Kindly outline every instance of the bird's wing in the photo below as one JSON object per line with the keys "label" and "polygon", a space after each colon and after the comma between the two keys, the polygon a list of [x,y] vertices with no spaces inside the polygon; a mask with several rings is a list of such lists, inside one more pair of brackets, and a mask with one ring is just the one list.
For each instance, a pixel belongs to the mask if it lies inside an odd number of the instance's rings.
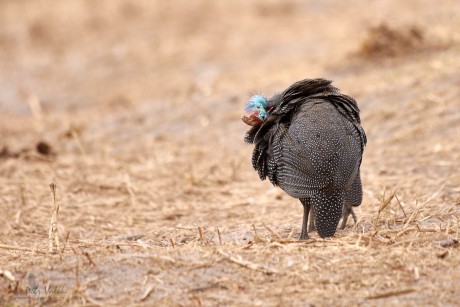
{"label": "bird's wing", "polygon": [[303,148],[302,145],[289,134],[285,126],[279,125],[278,132],[274,134],[273,144],[273,157],[276,162],[276,183],[285,191],[290,195],[297,198],[311,196],[315,190],[323,188],[327,186],[327,181],[317,175],[311,159]]}

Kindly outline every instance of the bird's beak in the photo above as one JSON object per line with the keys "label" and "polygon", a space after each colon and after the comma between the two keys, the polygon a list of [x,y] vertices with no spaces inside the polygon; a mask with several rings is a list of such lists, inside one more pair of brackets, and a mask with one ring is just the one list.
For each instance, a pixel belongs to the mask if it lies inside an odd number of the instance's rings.
{"label": "bird's beak", "polygon": [[263,121],[258,117],[259,113],[259,111],[255,110],[250,110],[252,111],[247,111],[241,118],[245,124],[252,126],[259,126],[261,125]]}

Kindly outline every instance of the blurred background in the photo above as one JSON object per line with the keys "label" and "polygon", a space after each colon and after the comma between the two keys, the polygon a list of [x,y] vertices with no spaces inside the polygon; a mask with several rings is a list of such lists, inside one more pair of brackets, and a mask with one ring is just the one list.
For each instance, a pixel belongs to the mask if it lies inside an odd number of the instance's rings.
{"label": "blurred background", "polygon": [[[209,195],[193,185],[206,179],[217,185],[244,182],[272,190],[270,183],[260,183],[250,168],[251,147],[244,144],[242,139],[247,128],[239,119],[247,98],[254,93],[270,95],[301,79],[320,77],[332,79],[343,92],[356,98],[362,111],[362,120],[370,141],[364,155],[363,176],[369,201],[387,187],[399,188],[410,195],[428,195],[442,189],[442,196],[457,202],[459,181],[454,170],[459,164],[459,77],[460,5],[457,1],[434,2],[421,0],[408,2],[386,0],[366,1],[192,1],[44,1],[0,1],[0,60],[1,156],[7,163],[3,171],[20,186],[25,177],[38,183],[59,179],[64,185],[63,194],[72,199],[80,197],[71,188],[73,181],[67,175],[79,169],[83,182],[91,182],[90,177],[124,183],[128,177],[152,189],[163,180],[163,188],[155,195],[146,194],[144,205],[155,203],[159,206],[173,183],[182,188],[191,183],[194,195],[176,194],[176,201],[196,200],[197,195]],[[108,166],[97,175],[94,168],[84,173],[81,165]],[[37,202],[47,194],[45,184],[41,196],[31,197]],[[33,188],[24,187],[32,195]],[[43,170],[29,174],[35,168]]]}
{"label": "blurred background", "polygon": [[[1,85],[0,99],[2,108],[14,114],[27,114],[30,110],[27,100],[33,97],[39,99],[44,110],[66,112],[99,106],[132,108],[144,104],[186,108],[210,96],[221,104],[230,98],[245,98],[250,91],[266,91],[281,90],[294,81],[308,77],[324,76],[341,81],[350,74],[361,74],[357,70],[371,64],[356,63],[353,54],[363,49],[371,29],[383,24],[403,36],[414,27],[416,32],[413,41],[400,42],[389,33],[380,47],[394,50],[381,51],[382,55],[411,57],[437,47],[445,46],[458,40],[458,33],[454,29],[458,22],[456,1],[443,1],[435,7],[430,0],[401,3],[386,0],[368,1],[353,0],[348,2],[330,0],[324,1],[231,1],[199,1],[189,2],[180,0],[166,3],[157,1],[2,1],[0,16],[4,25],[0,31]],[[423,41],[411,50],[409,46],[418,39]],[[382,64],[380,59],[373,61],[372,65]],[[424,61],[437,58],[433,54]],[[376,40],[381,33],[373,33]]]}
{"label": "blurred background", "polygon": [[[262,189],[273,191],[271,183],[260,183],[250,166],[251,146],[242,143],[247,127],[239,120],[246,101],[254,93],[270,95],[301,79],[320,77],[332,79],[343,92],[356,98],[362,111],[362,121],[369,140],[364,156],[363,173],[366,196],[371,203],[385,188],[400,188],[409,195],[430,195],[442,188],[442,197],[458,202],[459,181],[454,170],[459,164],[460,57],[460,4],[456,1],[443,1],[438,4],[422,0],[407,2],[386,0],[370,1],[192,1],[0,1],[0,93],[1,123],[0,156],[5,162],[3,172],[9,178],[4,196],[14,184],[21,186],[37,204],[48,194],[46,181],[59,180],[64,186],[61,193],[78,204],[89,196],[75,193],[75,181],[81,180],[87,184],[108,180],[115,185],[138,184],[137,198],[145,192],[143,206],[161,208],[165,199],[174,199],[181,204],[227,201],[230,197],[214,198],[199,185],[210,179],[210,188],[224,184],[254,184],[252,196]],[[94,191],[94,196],[104,202],[105,193]],[[37,184],[28,186],[24,178]],[[68,177],[76,172],[82,177]],[[180,193],[186,186],[191,190]],[[238,193],[229,192],[237,199]]]}
{"label": "blurred background", "polygon": [[[0,31],[0,105],[3,114],[28,115],[38,107],[31,107],[31,101],[38,101],[42,112],[81,113],[94,114],[104,109],[103,114],[123,111],[142,113],[149,124],[157,126],[148,132],[171,131],[169,126],[194,126],[197,118],[240,110],[248,95],[255,91],[269,94],[282,90],[294,81],[309,77],[324,77],[336,80],[338,86],[361,99],[364,110],[374,99],[369,78],[353,80],[354,76],[371,75],[375,65],[381,66],[385,58],[403,56],[412,63],[429,61],[433,69],[439,69],[444,63],[436,60],[437,54],[426,55],[427,50],[445,49],[458,41],[458,4],[454,1],[442,1],[438,6],[427,0],[404,3],[384,0],[370,1],[353,0],[348,2],[329,0],[320,2],[312,1],[217,1],[171,1],[167,3],[157,1],[0,1],[0,15],[3,25]],[[367,49],[374,58],[364,63],[357,61],[367,55],[355,57],[356,52],[366,53]],[[188,125],[179,118],[182,114],[194,114]],[[372,31],[382,25],[391,32]],[[408,80],[416,80],[416,72],[406,76]],[[387,76],[382,82],[396,82]],[[104,115],[97,118],[104,127]],[[412,58],[422,53],[426,57]]]}
{"label": "blurred background", "polygon": [[[152,297],[173,297],[171,304],[196,302],[196,294],[177,290],[176,273],[187,285],[201,287],[202,298],[217,291],[232,297],[218,301],[223,304],[238,302],[245,306],[255,294],[266,306],[281,300],[266,295],[274,289],[286,290],[292,303],[307,292],[282,286],[266,274],[264,283],[254,281],[246,268],[213,266],[219,287],[205,285],[211,269],[200,275],[188,274],[195,259],[216,257],[197,235],[197,226],[209,242],[217,242],[257,263],[264,254],[279,271],[308,271],[301,283],[323,281],[313,302],[321,304],[327,296],[333,304],[356,303],[371,292],[394,291],[423,284],[426,291],[417,297],[422,305],[428,302],[455,304],[458,287],[458,262],[443,261],[431,251],[431,240],[453,232],[460,214],[460,0],[355,0],[221,1],[35,0],[0,1],[0,244],[46,249],[50,216],[50,181],[57,184],[57,200],[61,207],[58,226],[61,240],[85,250],[96,263],[81,261],[88,291],[76,295],[99,297],[102,303],[119,296],[131,303],[131,292],[141,297],[139,281],[149,274],[157,276],[159,290]],[[240,119],[247,100],[254,92],[269,96],[303,78],[331,78],[335,86],[358,101],[368,140],[361,169],[364,191],[363,205],[356,210],[360,225],[337,232],[336,239],[346,243],[334,249],[306,247],[287,254],[292,246],[255,245],[251,251],[240,247],[253,239],[256,230],[266,233],[265,224],[285,238],[299,236],[302,212],[299,202],[258,177],[251,167],[252,147],[242,141],[247,128]],[[32,269],[40,281],[48,272],[51,280],[74,285],[74,255],[68,246],[62,262],[50,274],[47,262],[37,262],[34,254],[1,253],[0,259],[15,276],[26,276]],[[119,264],[127,273],[114,270],[110,255],[133,250],[142,252],[150,250],[176,259],[165,272],[148,273],[138,262]],[[416,214],[418,226],[433,229],[414,243],[413,229],[394,236],[385,226],[372,224],[386,201],[385,217],[396,227],[409,226],[399,208]],[[143,238],[125,249],[110,243],[135,232]],[[311,257],[343,284],[331,281],[304,262]],[[346,245],[357,246],[363,235],[363,242],[376,242],[378,250],[340,249]],[[407,258],[414,263],[412,268],[399,263],[408,242],[416,247]],[[356,281],[356,262],[370,268]],[[0,293],[12,296],[12,284],[2,283]],[[371,229],[378,226],[388,233],[379,237]],[[14,286],[25,291],[25,278]],[[94,281],[91,274],[111,277]],[[291,275],[285,275],[283,283],[292,284]],[[378,256],[383,256],[378,264],[371,262]],[[214,229],[220,228],[219,242]],[[266,283],[268,291],[257,288]],[[337,262],[324,262],[334,256]],[[445,285],[451,292],[439,291]]]}

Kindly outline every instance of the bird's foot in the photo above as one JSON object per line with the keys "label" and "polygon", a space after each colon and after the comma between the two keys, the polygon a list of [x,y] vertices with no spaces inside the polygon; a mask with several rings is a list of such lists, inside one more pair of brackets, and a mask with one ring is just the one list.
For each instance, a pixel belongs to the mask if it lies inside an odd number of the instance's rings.
{"label": "bird's foot", "polygon": [[299,240],[307,240],[309,239],[308,232],[307,233],[306,229],[302,228],[302,230],[299,237]]}
{"label": "bird's foot", "polygon": [[304,210],[304,211],[301,234],[300,235],[299,240],[305,240],[309,239],[308,232],[309,228],[308,224],[308,220],[310,211],[310,205],[308,201],[303,201],[305,202],[302,202]]}
{"label": "bird's foot", "polygon": [[342,223],[340,227],[341,230],[345,229],[349,215],[351,214],[355,224],[357,221],[356,215],[355,214],[351,205],[345,204],[343,208],[342,217]]}

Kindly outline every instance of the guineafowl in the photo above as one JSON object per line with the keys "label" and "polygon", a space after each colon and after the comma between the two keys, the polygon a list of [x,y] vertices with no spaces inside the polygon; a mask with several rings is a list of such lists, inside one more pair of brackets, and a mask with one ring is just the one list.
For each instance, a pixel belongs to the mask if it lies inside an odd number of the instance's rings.
{"label": "guineafowl", "polygon": [[279,187],[291,196],[300,200],[304,208],[304,214],[300,239],[308,239],[308,231],[316,228],[320,237],[332,237],[335,233],[341,217],[343,218],[341,229],[345,228],[349,213],[356,219],[352,206],[359,206],[362,201],[362,189],[360,171],[363,151],[367,141],[365,132],[360,123],[359,109],[355,100],[351,97],[344,95],[326,79],[306,79],[295,83],[283,92],[268,98],[258,95],[251,97],[246,107],[242,120],[252,127],[245,136],[245,142],[255,145],[252,157],[252,164],[262,181],[267,177],[274,185]]}

